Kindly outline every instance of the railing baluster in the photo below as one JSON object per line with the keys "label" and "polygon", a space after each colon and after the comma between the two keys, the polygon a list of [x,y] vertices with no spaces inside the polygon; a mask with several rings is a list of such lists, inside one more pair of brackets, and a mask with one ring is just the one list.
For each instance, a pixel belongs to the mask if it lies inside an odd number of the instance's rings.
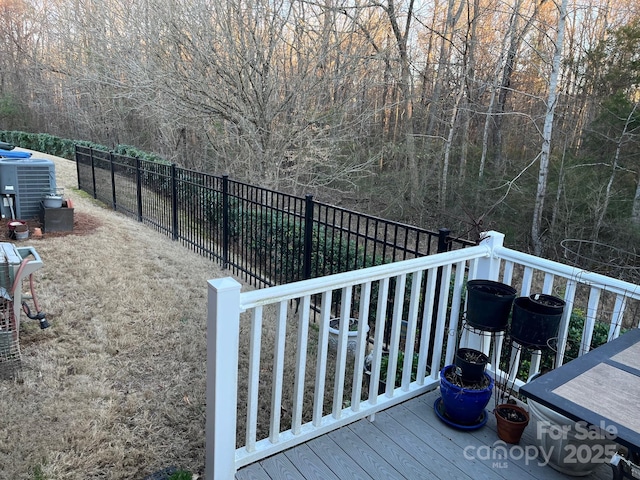
{"label": "railing baluster", "polygon": [[386,379],[387,377],[385,396],[391,397],[395,388],[395,381],[397,369],[400,338],[403,314],[404,300],[404,296],[406,284],[406,274],[394,277],[395,285],[395,291],[392,316],[389,346],[389,357],[387,366]]}
{"label": "railing baluster", "polygon": [[504,267],[503,278],[502,282],[506,284],[511,285],[513,280],[514,268],[514,262],[509,261],[505,261],[507,262],[504,262]]}
{"label": "railing baluster", "polygon": [[371,282],[367,282],[361,285],[358,321],[358,334],[357,345],[355,354],[353,385],[351,402],[353,411],[359,411],[360,407],[362,388],[362,382],[364,367],[364,360],[368,344],[367,343],[368,332],[365,326],[368,326],[368,320],[370,307],[371,291]]}
{"label": "railing baluster", "polygon": [[627,301],[627,297],[621,294],[617,294],[615,299],[615,303],[613,311],[611,316],[610,325],[608,336],[608,342],[618,337],[621,329],[622,323]]}
{"label": "railing baluster", "polygon": [[270,442],[275,443],[279,442],[282,401],[282,393],[284,373],[285,343],[286,337],[287,301],[281,301],[278,306],[278,317],[276,323],[274,353],[272,379],[273,383],[272,388],[270,430]]}
{"label": "railing baluster", "polygon": [[522,281],[521,296],[526,296],[530,295],[533,278],[533,267],[525,266],[523,274]]}
{"label": "railing baluster", "polygon": [[527,373],[527,380],[529,380],[533,375],[537,374],[540,370],[541,361],[542,357],[542,353],[541,350],[536,350],[532,352],[531,357],[529,369]]}
{"label": "railing baluster", "polygon": [[384,340],[384,336],[386,317],[386,309],[389,290],[389,278],[385,277],[379,281],[378,301],[376,311],[376,318],[374,334],[374,344],[372,355],[369,395],[369,400],[373,405],[377,404],[378,391],[378,387],[380,376],[380,367]]}
{"label": "railing baluster", "polygon": [[583,334],[579,355],[581,355],[589,351],[591,347],[591,342],[595,325],[598,309],[600,301],[601,289],[596,287],[591,287],[590,291]]}
{"label": "railing baluster", "polygon": [[559,327],[556,360],[556,368],[560,366],[564,363],[564,356],[566,351],[569,326],[577,289],[577,282],[574,280],[567,280],[565,287],[565,294],[564,298],[565,304],[565,309]]}
{"label": "railing baluster", "polygon": [[296,345],[297,347],[297,361],[295,373],[295,380],[293,398],[292,431],[294,435],[300,434],[302,422],[302,414],[304,401],[305,379],[309,325],[310,303],[310,295],[305,295],[300,303],[300,309],[298,327],[298,333]]}
{"label": "railing baluster", "polygon": [[411,375],[413,367],[413,360],[418,316],[420,296],[422,285],[422,270],[412,273],[411,293],[410,297],[405,338],[405,355],[403,368],[402,387],[403,391],[407,391],[411,379]]}
{"label": "railing baluster", "polygon": [[[465,261],[461,261],[455,265],[454,283],[451,303],[450,306],[450,328],[456,332],[460,331],[459,322],[461,306],[461,299],[464,280],[464,275],[460,273],[465,271]],[[451,347],[452,351],[451,355],[453,359],[454,350],[457,345],[457,336]]]}
{"label": "railing baluster", "polygon": [[334,381],[334,393],[332,414],[334,419],[339,419],[342,414],[345,374],[347,353],[349,326],[352,296],[352,287],[349,286],[342,289],[340,301],[341,303],[336,364],[336,369]]}
{"label": "railing baluster", "polygon": [[[418,367],[418,381],[421,385],[424,384],[424,379],[431,343],[431,334],[433,323],[437,274],[438,267],[427,270],[427,275],[425,293],[425,305],[423,311],[422,327],[420,343],[421,347],[420,351]],[[431,367],[430,376],[433,380],[437,378],[437,372],[440,368],[440,353],[436,355],[434,346],[431,361]],[[437,330],[434,338],[437,338]]]}
{"label": "railing baluster", "polygon": [[258,417],[258,409],[260,374],[261,339],[262,335],[262,306],[257,306],[252,310],[250,341],[250,359],[248,375],[247,413],[246,436],[246,447],[249,452],[255,451]]}
{"label": "railing baluster", "polygon": [[329,327],[332,298],[332,294],[331,290],[327,290],[322,293],[318,343],[318,351],[316,369],[313,417],[312,419],[314,427],[318,427],[322,424],[325,383],[327,363]]}
{"label": "railing baluster", "polygon": [[[434,341],[434,364],[441,365],[442,348],[444,344],[445,340],[449,340],[448,336],[451,334],[450,330],[445,330],[447,307],[448,302],[449,280],[452,267],[448,264],[442,268],[442,276],[440,284],[440,291],[436,321],[437,326]],[[445,365],[451,363],[453,356],[453,348],[447,348],[444,363]]]}

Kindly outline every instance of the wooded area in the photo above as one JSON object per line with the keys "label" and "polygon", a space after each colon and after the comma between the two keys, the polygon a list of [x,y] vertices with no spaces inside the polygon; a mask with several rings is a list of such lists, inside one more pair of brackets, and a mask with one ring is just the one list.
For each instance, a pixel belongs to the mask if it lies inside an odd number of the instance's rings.
{"label": "wooded area", "polygon": [[640,4],[634,0],[540,0],[321,0],[315,1],[239,0],[1,0],[0,129],[35,131],[114,146],[122,143],[160,154],[180,166],[221,174],[294,194],[313,193],[316,198],[429,228],[447,227],[460,236],[471,238],[489,227],[506,233],[510,245],[554,258],[568,254],[560,242],[567,239],[580,246],[579,258],[625,255],[625,263],[636,263],[635,246],[640,235]]}

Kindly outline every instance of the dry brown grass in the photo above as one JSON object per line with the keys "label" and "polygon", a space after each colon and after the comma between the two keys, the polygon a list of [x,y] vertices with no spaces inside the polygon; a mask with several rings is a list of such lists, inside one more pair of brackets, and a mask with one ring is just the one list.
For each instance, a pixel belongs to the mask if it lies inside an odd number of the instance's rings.
{"label": "dry brown grass", "polygon": [[76,190],[75,163],[55,158],[57,182],[74,202],[76,230],[70,235],[50,235],[22,242],[36,247],[45,267],[36,273],[36,291],[41,308],[46,312],[52,327],[41,332],[36,321],[23,319],[21,332],[22,364],[18,380],[0,380],[0,479],[139,479],[171,464],[200,473],[204,466],[204,449],[206,352],[205,347],[207,279],[229,275],[214,264],[147,227],[102,207]]}

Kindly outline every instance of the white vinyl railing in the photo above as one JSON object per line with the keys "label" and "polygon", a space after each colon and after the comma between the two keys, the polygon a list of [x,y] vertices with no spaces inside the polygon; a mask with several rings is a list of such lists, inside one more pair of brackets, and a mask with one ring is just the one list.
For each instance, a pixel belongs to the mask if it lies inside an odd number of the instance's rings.
{"label": "white vinyl railing", "polygon": [[[566,303],[557,343],[555,365],[563,363],[572,312],[579,312],[584,316],[579,354],[588,351],[597,321],[608,323],[608,341],[619,336],[622,326],[638,327],[640,286],[585,271],[505,248],[501,232],[487,232],[479,246],[243,293],[240,284],[231,278],[210,280],[207,337],[206,480],[233,478],[236,469],[365,417],[374,419],[375,413],[438,387],[440,368],[453,362],[456,347],[467,343],[495,356],[490,372],[513,379],[517,386],[523,382],[514,378],[518,368],[501,371],[497,360],[503,344],[502,333],[483,337],[463,328],[466,280],[483,277],[513,285],[524,296],[536,291],[562,297]],[[359,326],[355,339],[348,338],[346,327],[341,329],[336,340],[330,339],[330,320],[338,317],[342,327],[355,315]],[[389,381],[379,395],[380,374],[393,380],[400,368],[403,375],[396,385]],[[532,353],[529,374],[539,371],[541,352]],[[520,349],[513,348],[510,364],[520,364]],[[390,358],[383,372],[382,359],[386,349]],[[365,360],[370,360],[370,371],[365,374]]]}

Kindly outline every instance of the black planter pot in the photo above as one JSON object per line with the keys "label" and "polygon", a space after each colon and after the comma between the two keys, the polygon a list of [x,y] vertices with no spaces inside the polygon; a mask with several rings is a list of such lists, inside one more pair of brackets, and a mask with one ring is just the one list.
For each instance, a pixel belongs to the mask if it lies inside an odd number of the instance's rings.
{"label": "black planter pot", "polygon": [[559,298],[552,295],[537,293],[529,295],[529,299],[536,305],[537,312],[548,315],[562,315],[565,305],[565,301]]}
{"label": "black planter pot", "polygon": [[549,341],[557,336],[558,331],[565,304],[563,300],[549,295],[535,294],[528,297],[520,297],[514,300],[510,337],[524,348],[545,349],[549,347]]}
{"label": "black planter pot", "polygon": [[489,360],[487,355],[477,350],[469,348],[459,348],[456,353],[455,359],[456,375],[460,376],[463,381],[469,383],[477,382],[481,380],[485,371],[486,366]]}
{"label": "black planter pot", "polygon": [[501,331],[505,329],[507,325],[509,316],[513,302],[516,296],[516,290],[512,287],[506,284],[494,281],[481,279],[467,281],[467,290],[468,294],[466,320],[469,325],[480,330],[487,331]]}

